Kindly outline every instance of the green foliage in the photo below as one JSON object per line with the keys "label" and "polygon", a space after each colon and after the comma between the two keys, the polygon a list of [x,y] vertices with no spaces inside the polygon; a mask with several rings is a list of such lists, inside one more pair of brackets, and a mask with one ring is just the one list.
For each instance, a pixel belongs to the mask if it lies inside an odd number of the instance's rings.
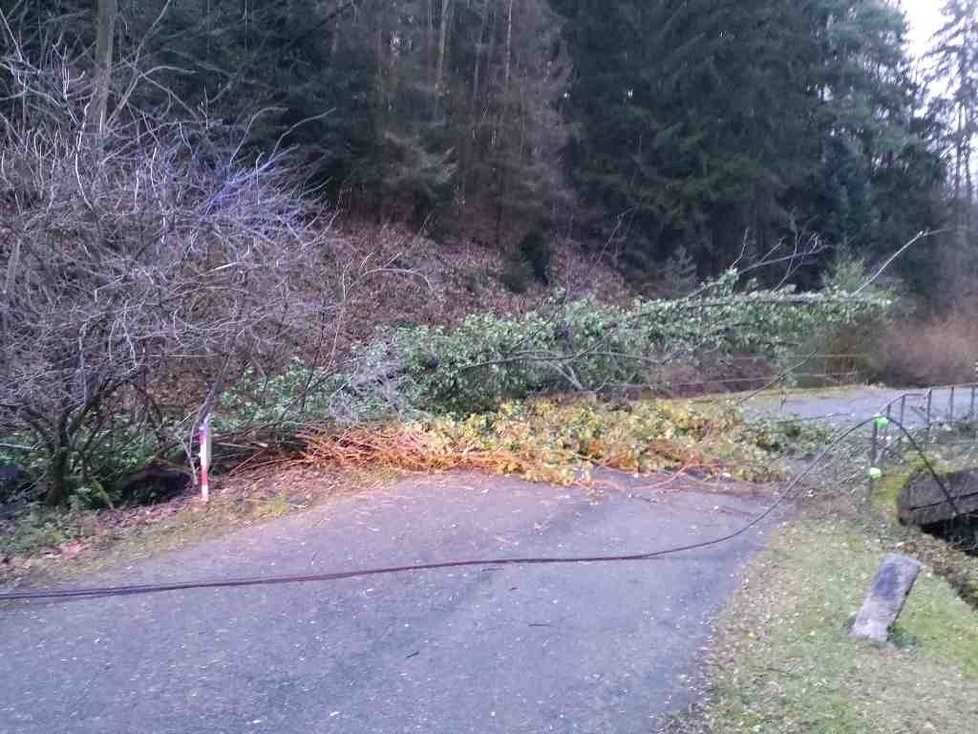
{"label": "green foliage", "polygon": [[293,440],[296,434],[312,425],[331,423],[348,425],[383,420],[401,412],[400,408],[411,410],[418,407],[404,403],[404,396],[392,395],[385,391],[386,378],[371,372],[385,356],[379,343],[364,347],[358,358],[363,370],[355,372],[332,372],[319,368],[311,368],[295,358],[284,373],[260,376],[254,369],[247,369],[238,381],[222,393],[217,404],[212,425],[215,433],[230,436],[258,435],[264,439],[287,442]]}
{"label": "green foliage", "polygon": [[763,419],[751,421],[751,426],[755,436],[754,441],[758,447],[775,455],[799,459],[806,459],[812,457],[825,446],[833,431],[829,426],[811,421]]}
{"label": "green foliage", "polygon": [[[311,422],[433,411],[466,413],[542,391],[661,386],[668,366],[710,352],[743,351],[777,357],[804,339],[880,312],[878,293],[856,302],[843,296],[856,280],[859,260],[872,260],[940,221],[933,195],[945,172],[933,147],[941,132],[931,116],[920,116],[904,50],[900,13],[886,0],[689,0],[622,0],[612,3],[583,0],[422,0],[286,3],[189,0],[166,7],[144,2],[125,3],[116,36],[120,59],[138,50],[155,83],[132,91],[145,108],[198,110],[210,129],[247,126],[246,152],[291,149],[314,185],[385,219],[403,217],[422,223],[435,209],[479,212],[480,236],[517,252],[503,277],[514,291],[548,280],[553,247],[542,233],[570,199],[595,237],[614,229],[624,268],[663,275],[678,294],[694,284],[695,273],[718,273],[732,261],[759,255],[790,234],[795,220],[853,255],[838,263],[821,295],[753,290],[736,294],[727,276],[692,300],[637,301],[626,309],[556,297],[551,307],[517,318],[474,316],[452,331],[422,327],[396,330],[363,349],[358,367],[338,376],[296,364],[281,375],[246,374],[221,400],[217,428],[223,432],[273,431],[287,436]],[[153,430],[120,407],[110,424],[83,430],[47,460],[65,463],[64,473],[82,503],[114,503],[113,482],[160,451],[175,420],[166,415]],[[62,32],[70,49],[90,46],[93,29],[74,10],[80,3],[6,3],[12,32],[30,55]],[[974,0],[954,0],[940,63],[960,61]],[[906,271],[919,285],[930,278],[928,240],[910,252]],[[86,445],[97,447],[84,462],[60,454]],[[960,79],[959,92],[974,96],[973,69]],[[955,97],[938,116],[974,105]],[[90,72],[88,55],[78,54],[76,77]],[[195,141],[194,156],[216,156],[203,141]],[[127,85],[124,62],[113,83]],[[952,142],[964,153],[962,128]],[[566,175],[577,188],[568,198]]]}
{"label": "green foliage", "polygon": [[619,393],[630,388],[666,388],[668,369],[678,362],[695,365],[699,357],[745,352],[777,359],[816,333],[829,333],[866,319],[881,317],[890,304],[878,294],[854,297],[832,288],[820,293],[799,294],[792,289],[734,291],[739,276],[732,270],[690,299],[636,300],[627,308],[602,304],[592,299],[568,300],[558,292],[544,309],[513,317],[479,314],[466,318],[455,328],[415,326],[382,331],[356,354],[350,372],[331,374],[294,361],[284,374],[260,376],[251,370],[220,398],[214,429],[226,435],[257,431],[284,438],[316,423],[356,424],[396,415],[406,417],[451,413],[461,416],[493,410],[504,402],[543,393],[568,392]]}
{"label": "green foliage", "polygon": [[344,376],[309,367],[295,358],[284,372],[274,375],[262,376],[249,367],[231,388],[220,395],[213,427],[216,432],[228,435],[240,435],[254,430],[275,431],[287,436],[293,434],[313,420],[323,419],[332,409],[332,397],[342,388]]}
{"label": "green foliage", "polygon": [[458,419],[447,416],[420,425],[420,430],[438,437],[438,445],[453,447],[461,451],[503,456],[499,470],[519,472],[532,480],[570,483],[589,478],[594,467],[608,467],[624,471],[646,473],[667,470],[685,469],[700,473],[734,476],[746,480],[763,480],[776,476],[777,470],[767,447],[767,434],[744,422],[738,411],[722,405],[698,405],[688,402],[645,400],[615,403],[587,399],[562,404],[552,400],[506,403],[494,412]]}
{"label": "green foliage", "polygon": [[[884,0],[819,0],[812,2],[709,0],[624,0],[614,3],[553,0],[565,19],[565,33],[577,71],[565,112],[576,126],[570,149],[572,173],[579,190],[603,213],[628,212],[629,236],[623,247],[623,263],[637,277],[656,272],[658,263],[686,248],[703,271],[714,272],[742,255],[747,235],[747,255],[766,252],[794,232],[793,221],[802,221],[831,245],[849,244],[871,258],[893,250],[921,230],[941,225],[937,201],[943,166],[929,145],[935,133],[934,120],[917,114],[917,92],[903,48],[904,23],[900,10]],[[609,228],[620,222],[609,215]]]}
{"label": "green foliage", "polygon": [[603,305],[591,299],[567,302],[555,300],[549,312],[531,312],[517,318],[477,315],[464,320],[455,330],[419,327],[395,331],[389,345],[391,358],[400,363],[415,405],[428,409],[465,413],[489,408],[505,400],[544,391],[577,390],[595,391],[633,386],[662,386],[664,369],[678,360],[694,360],[698,354],[740,352],[777,356],[816,332],[830,331],[885,310],[886,302],[876,297],[852,298],[834,290],[819,294],[797,294],[791,289],[730,294],[736,274],[731,274],[717,282],[700,297],[682,300],[636,300],[629,309]]}
{"label": "green foliage", "polygon": [[[904,46],[905,22],[891,0],[617,0],[611,4],[586,0],[364,0],[330,3],[301,0],[241,3],[237,0],[185,0],[167,7],[139,0],[124,5],[117,46],[122,57],[138,51],[158,86],[137,91],[169,107],[175,96],[219,125],[247,122],[252,153],[288,146],[313,171],[312,181],[361,213],[430,222],[463,236],[471,218],[478,235],[508,248],[527,231],[547,224],[574,200],[573,220],[600,237],[627,224],[619,262],[633,274],[648,278],[670,258],[685,269],[683,250],[701,273],[716,273],[737,259],[746,241],[748,258],[768,251],[800,222],[830,245],[849,245],[870,259],[891,251],[922,229],[938,229],[945,215],[939,202],[944,169],[939,152],[957,160],[955,190],[962,192],[974,126],[975,54],[970,52],[975,0],[948,0],[949,22],[936,55],[941,72],[955,77],[952,92],[925,116]],[[37,28],[64,34],[81,48],[92,44],[92,28],[66,9],[76,3],[14,3],[13,32],[27,44],[40,43]],[[907,256],[904,274],[919,287],[931,276],[929,241]],[[519,290],[521,279],[515,269],[505,277]]]}
{"label": "green foliage", "polygon": [[[104,506],[126,500],[116,490],[116,482],[141,469],[161,451],[160,434],[153,431],[148,423],[135,416],[114,416],[112,426],[99,435],[92,443],[92,449],[78,460],[84,462],[77,469],[75,483],[76,493],[80,492],[92,499],[94,506]],[[82,441],[89,436],[92,428],[83,432]]]}
{"label": "green foliage", "polygon": [[[629,387],[664,388],[667,368],[678,360],[695,362],[702,353],[748,352],[775,357],[812,333],[835,329],[885,311],[886,302],[877,296],[856,299],[832,288],[820,294],[797,294],[794,290],[734,292],[737,274],[731,271],[693,298],[673,300],[637,300],[628,308],[604,305],[590,299],[567,301],[558,293],[547,308],[514,318],[482,314],[467,318],[455,329],[408,327],[381,333],[355,357],[356,368],[340,374],[309,367],[295,359],[283,373],[264,375],[250,369],[220,397],[213,426],[217,434],[227,436],[251,434],[263,440],[288,441],[308,426],[326,423],[349,425],[391,418],[451,413],[461,416],[495,410],[502,403],[547,392],[618,392]],[[161,436],[176,435],[178,419],[159,415],[154,429],[143,419],[121,413],[92,436],[83,430],[76,438],[91,449],[73,454],[65,468],[74,507],[109,507],[133,500],[120,495],[117,483],[159,455]],[[782,451],[791,437],[768,428],[754,442],[773,451]],[[36,451],[25,467],[42,479],[50,458]]]}
{"label": "green foliage", "polygon": [[[564,90],[566,64],[559,52],[559,25],[546,0],[525,0],[508,4],[494,0],[359,0],[353,3],[321,3],[310,0],[248,3],[243,10],[238,0],[186,0],[159,18],[156,4],[135,2],[129,18],[135,39],[146,37],[141,53],[188,106],[203,108],[216,119],[251,121],[251,146],[257,153],[278,144],[293,146],[323,188],[339,198],[353,194],[359,212],[407,218],[420,225],[433,213],[452,209],[463,199],[490,205],[504,221],[501,229],[534,224],[547,215],[559,169],[557,156],[565,127],[554,106]],[[130,50],[128,34],[122,40],[123,53]],[[144,32],[158,20],[154,33]]]}
{"label": "green foliage", "polygon": [[866,263],[864,259],[856,256],[846,250],[842,250],[830,265],[824,276],[823,283],[825,288],[841,292],[854,292],[864,284],[867,278]]}
{"label": "green foliage", "polygon": [[966,227],[970,225],[973,214],[969,205],[974,193],[974,175],[971,171],[978,132],[978,22],[978,0],[943,0],[942,9],[945,23],[935,38],[935,45],[930,55],[933,64],[930,81],[934,84],[939,95],[935,103],[936,112],[944,122],[942,145],[953,160],[950,182],[957,224]]}
{"label": "green foliage", "polygon": [[[134,415],[137,411],[119,410],[97,424],[87,424],[81,427],[64,448],[65,457],[62,480],[65,484],[66,496],[72,507],[78,509],[96,509],[110,507],[129,501],[117,488],[118,483],[127,476],[143,468],[160,451],[160,435],[148,422],[145,416]],[[29,448],[37,436],[24,432],[3,436],[4,443],[26,446],[29,450],[0,452],[0,463],[17,464],[27,471],[33,481],[28,492],[21,492],[19,499],[30,501],[36,500],[44,493],[45,484],[52,469],[52,456],[39,445]]]}
{"label": "green foliage", "polygon": [[697,268],[695,260],[684,245],[679,245],[675,251],[667,258],[657,279],[667,290],[668,295],[675,297],[683,296],[694,291],[697,285]]}

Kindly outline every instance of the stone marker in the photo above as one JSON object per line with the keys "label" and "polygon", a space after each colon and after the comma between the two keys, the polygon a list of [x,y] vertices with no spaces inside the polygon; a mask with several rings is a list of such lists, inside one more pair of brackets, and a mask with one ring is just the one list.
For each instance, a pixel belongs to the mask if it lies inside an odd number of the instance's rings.
{"label": "stone marker", "polygon": [[911,558],[896,554],[888,554],[878,572],[865,601],[855,620],[850,635],[855,638],[868,639],[878,642],[886,642],[889,629],[899,616],[918,575],[921,567],[920,563]]}

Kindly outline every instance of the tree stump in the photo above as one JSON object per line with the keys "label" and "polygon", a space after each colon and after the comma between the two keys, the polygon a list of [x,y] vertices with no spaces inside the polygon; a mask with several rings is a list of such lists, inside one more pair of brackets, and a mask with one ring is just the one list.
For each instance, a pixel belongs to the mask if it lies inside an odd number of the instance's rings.
{"label": "tree stump", "polygon": [[920,571],[920,563],[914,559],[896,554],[889,554],[884,561],[879,570],[864,603],[857,616],[850,633],[853,638],[868,639],[881,643],[886,642],[889,630],[899,616]]}

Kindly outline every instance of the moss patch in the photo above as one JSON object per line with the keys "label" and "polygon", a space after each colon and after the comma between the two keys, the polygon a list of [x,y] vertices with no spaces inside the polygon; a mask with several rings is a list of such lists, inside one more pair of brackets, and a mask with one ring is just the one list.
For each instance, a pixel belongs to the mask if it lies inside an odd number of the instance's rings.
{"label": "moss patch", "polygon": [[872,507],[875,511],[884,513],[890,517],[896,518],[898,498],[903,491],[918,474],[922,466],[913,468],[900,467],[899,469],[884,471],[882,480],[874,483],[871,495]]}

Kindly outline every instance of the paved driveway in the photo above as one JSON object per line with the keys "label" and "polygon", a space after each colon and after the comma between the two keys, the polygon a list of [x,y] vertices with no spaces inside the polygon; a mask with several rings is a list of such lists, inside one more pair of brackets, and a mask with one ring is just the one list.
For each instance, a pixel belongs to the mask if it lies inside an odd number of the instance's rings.
{"label": "paved driveway", "polygon": [[[0,608],[0,732],[172,733],[305,732],[509,732],[650,732],[657,716],[680,709],[692,699],[698,658],[709,637],[709,621],[735,587],[740,567],[762,543],[757,529],[724,546],[654,561],[588,565],[484,568],[431,572],[328,583],[45,603],[9,603]],[[734,491],[717,494],[699,486],[661,490],[630,478],[619,479],[620,488],[598,499],[582,492],[495,478],[452,475],[403,483],[385,491],[349,499],[120,570],[95,580],[103,583],[324,571],[450,558],[638,552],[711,537],[738,527],[765,505],[765,499]]]}

